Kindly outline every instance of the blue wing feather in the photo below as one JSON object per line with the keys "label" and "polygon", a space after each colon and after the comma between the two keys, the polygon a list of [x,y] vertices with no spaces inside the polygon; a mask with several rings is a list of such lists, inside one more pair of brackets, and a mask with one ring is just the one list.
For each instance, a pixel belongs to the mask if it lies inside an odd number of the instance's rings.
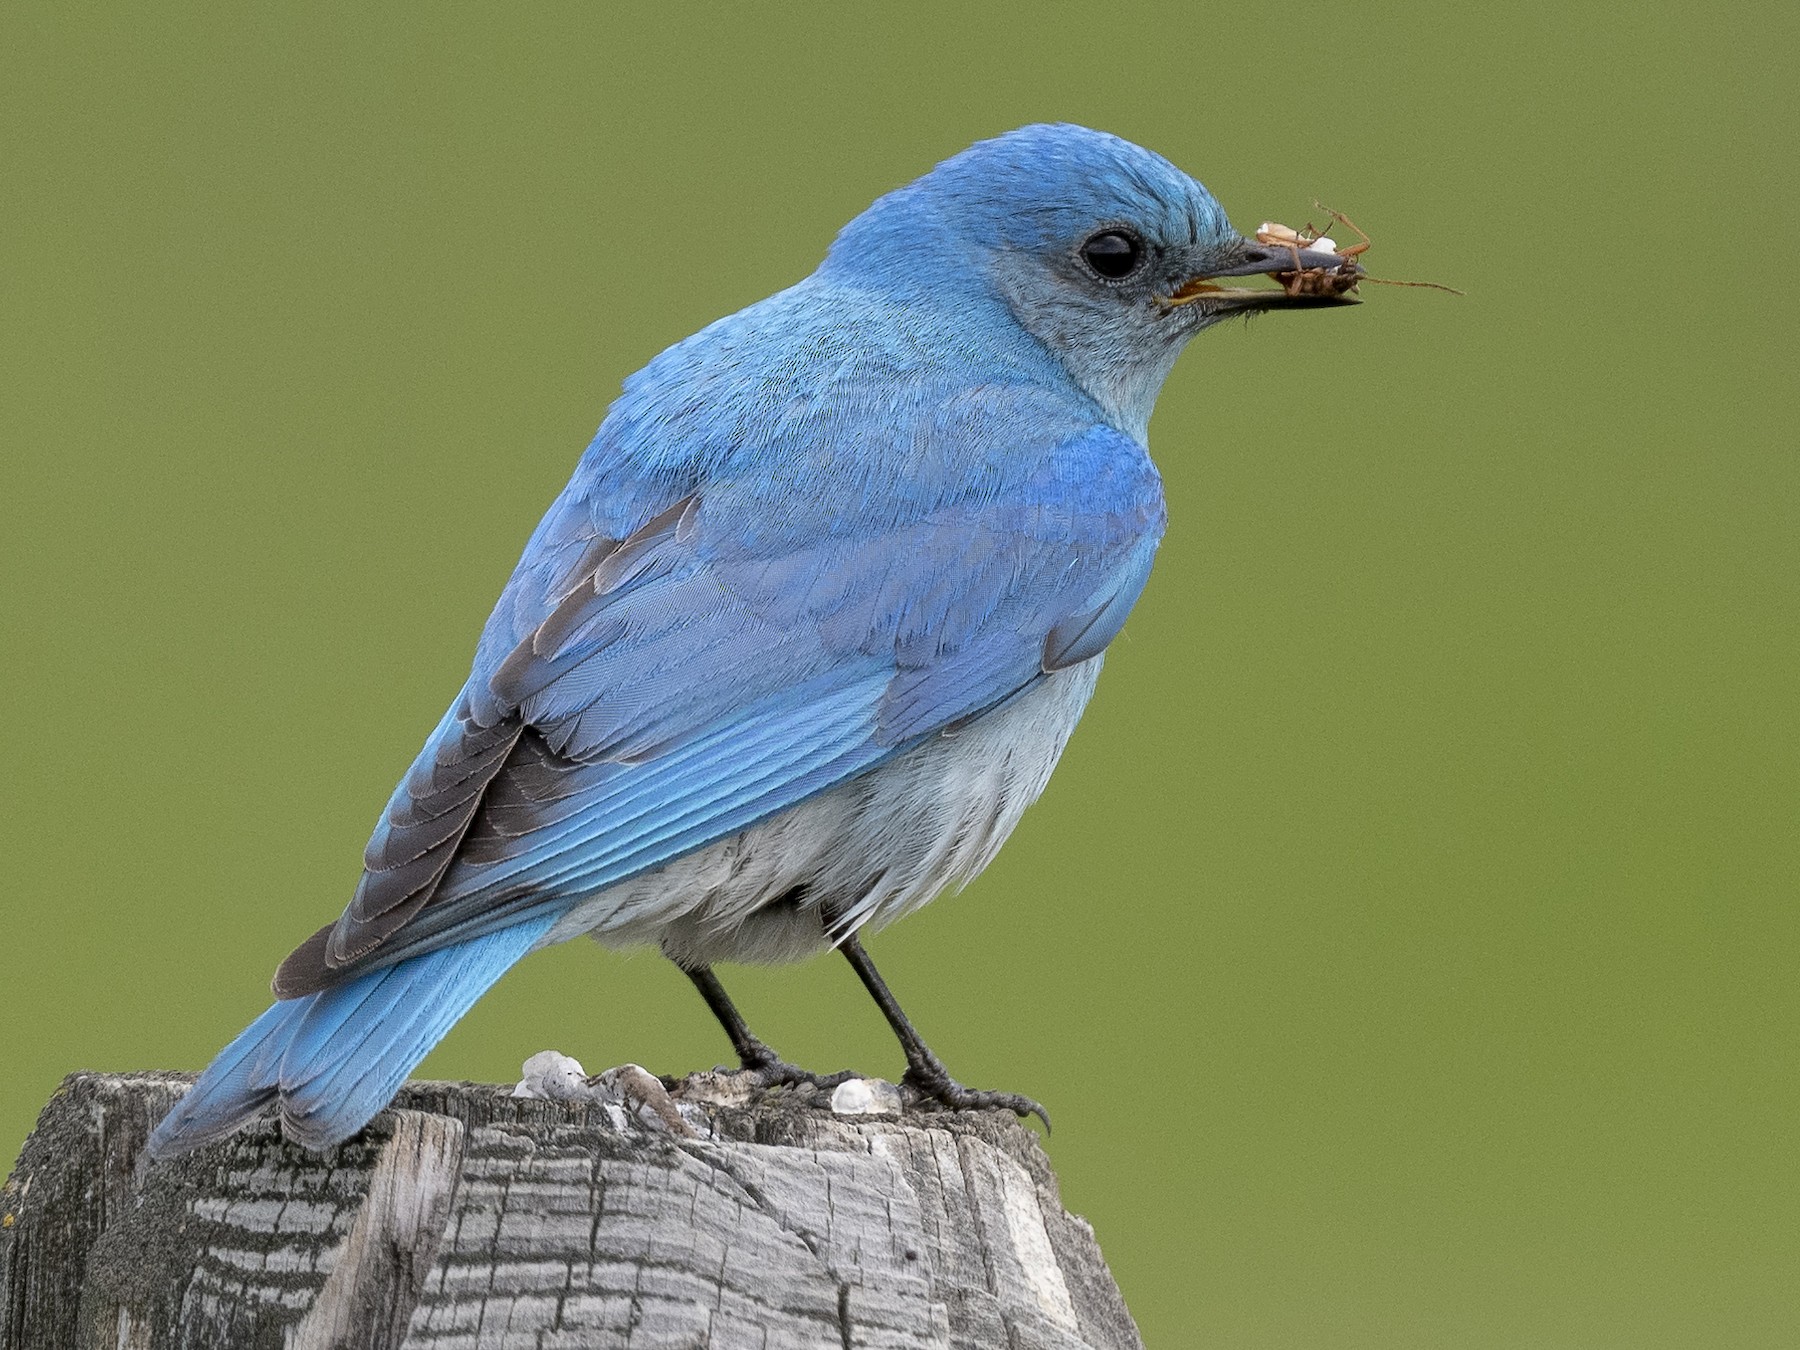
{"label": "blue wing feather", "polygon": [[1095,597],[1093,607],[1059,621],[1049,630],[1043,645],[1042,665],[1047,672],[1063,669],[1094,657],[1104,650],[1118,634],[1147,582],[1159,540],[1153,536],[1140,541],[1127,557],[1124,565]]}

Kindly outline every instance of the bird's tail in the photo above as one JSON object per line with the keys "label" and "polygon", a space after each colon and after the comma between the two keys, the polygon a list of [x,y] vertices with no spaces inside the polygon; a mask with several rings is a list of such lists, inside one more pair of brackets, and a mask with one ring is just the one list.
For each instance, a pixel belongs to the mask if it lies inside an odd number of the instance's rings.
{"label": "bird's tail", "polygon": [[409,1073],[486,990],[540,939],[554,920],[545,917],[396,962],[315,994],[274,1003],[220,1053],[152,1134],[147,1148],[153,1158],[169,1158],[228,1135],[272,1102],[277,1102],[286,1135],[309,1148],[322,1149],[353,1135],[391,1100]]}

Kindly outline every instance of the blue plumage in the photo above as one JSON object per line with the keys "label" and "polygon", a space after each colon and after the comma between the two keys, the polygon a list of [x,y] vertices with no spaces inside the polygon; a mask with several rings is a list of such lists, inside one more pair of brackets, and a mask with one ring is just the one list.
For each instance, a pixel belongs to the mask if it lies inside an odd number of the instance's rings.
{"label": "blue plumage", "polygon": [[151,1143],[156,1157],[182,1151],[227,1135],[266,1104],[278,1101],[284,1130],[295,1140],[315,1149],[333,1145],[355,1133],[392,1098],[409,1072],[483,993],[542,937],[552,922],[542,917],[369,972],[319,993],[275,1003],[219,1054],[199,1081],[158,1126]]}
{"label": "blue plumage", "polygon": [[[153,1137],[165,1156],[213,1139],[275,1100],[293,1137],[319,1147],[355,1132],[491,982],[534,946],[590,931],[610,943],[655,941],[707,991],[714,959],[790,959],[838,942],[861,964],[856,928],[883,923],[979,871],[1041,788],[1091,689],[1099,661],[1145,584],[1165,520],[1159,480],[1143,444],[1154,396],[1185,341],[1219,316],[1289,302],[1281,293],[1194,284],[1277,266],[1235,234],[1205,189],[1158,157],[1107,135],[1067,126],[1028,128],[976,146],[877,203],[845,229],[814,276],[673,346],[632,377],[529,544],[481,636],[469,680],[386,806],[346,913],[292,954],[275,979],[279,1002],[225,1049]],[[986,1104],[927,1063],[910,1059],[909,1083],[952,1104]],[[749,1068],[763,1047],[708,993]]]}

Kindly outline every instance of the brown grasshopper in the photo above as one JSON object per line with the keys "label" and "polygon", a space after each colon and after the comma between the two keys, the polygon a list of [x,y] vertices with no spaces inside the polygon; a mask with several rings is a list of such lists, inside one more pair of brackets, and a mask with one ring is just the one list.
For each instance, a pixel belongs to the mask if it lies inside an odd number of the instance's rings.
{"label": "brown grasshopper", "polygon": [[[1360,268],[1354,260],[1370,247],[1367,237],[1340,253],[1337,243],[1309,224],[1298,230],[1276,222],[1263,222],[1254,234],[1258,243],[1273,247],[1286,247],[1292,255],[1294,264],[1291,269],[1269,273],[1290,296],[1317,295],[1342,295],[1354,289],[1361,278]],[[1304,251],[1328,252],[1341,260],[1335,267],[1301,267],[1300,253]]]}
{"label": "brown grasshopper", "polygon": [[[1460,291],[1434,283],[1399,281],[1375,278],[1366,274],[1356,260],[1371,248],[1371,238],[1344,214],[1315,201],[1314,205],[1336,223],[1354,232],[1359,241],[1340,249],[1336,242],[1310,223],[1298,230],[1276,222],[1262,222],[1255,234],[1257,242],[1273,247],[1285,247],[1293,254],[1293,269],[1269,273],[1289,295],[1341,295],[1353,290],[1362,282],[1443,290],[1460,295]],[[1338,259],[1336,266],[1304,268],[1300,265],[1300,252],[1328,252]]]}

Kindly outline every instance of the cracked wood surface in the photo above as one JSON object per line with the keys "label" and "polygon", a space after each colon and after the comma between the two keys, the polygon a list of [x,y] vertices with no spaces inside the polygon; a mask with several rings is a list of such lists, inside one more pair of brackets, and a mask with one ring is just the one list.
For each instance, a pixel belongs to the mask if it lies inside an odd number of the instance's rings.
{"label": "cracked wood surface", "polygon": [[707,1106],[700,1138],[678,1138],[595,1105],[510,1098],[505,1087],[460,1083],[415,1083],[358,1138],[321,1155],[284,1143],[272,1123],[154,1168],[141,1159],[146,1134],[192,1078],[186,1074],[74,1074],[48,1103],[0,1200],[0,1347],[36,1350],[268,1347],[272,1350],[481,1350],[598,1347],[818,1350],[1003,1347],[1007,1350],[1142,1350],[1137,1333],[1085,1222],[1062,1211],[1053,1174],[1033,1135],[1004,1113],[908,1114],[898,1119],[845,1118],[785,1093],[745,1106]]}

